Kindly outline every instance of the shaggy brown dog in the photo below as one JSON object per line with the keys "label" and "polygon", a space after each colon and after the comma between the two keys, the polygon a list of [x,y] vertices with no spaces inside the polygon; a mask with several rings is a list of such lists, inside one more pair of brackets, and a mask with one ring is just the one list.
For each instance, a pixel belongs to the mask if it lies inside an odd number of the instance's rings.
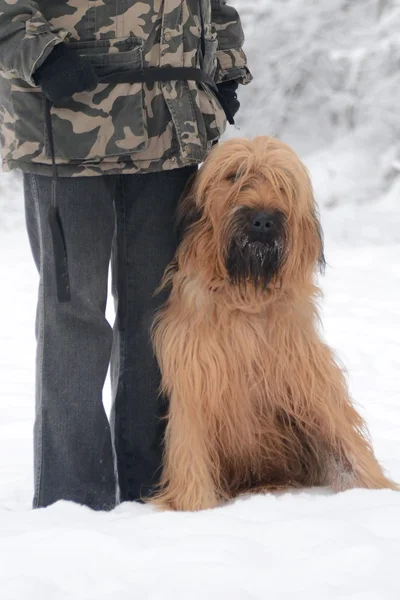
{"label": "shaggy brown dog", "polygon": [[319,337],[317,302],[320,292],[314,281],[316,269],[324,265],[321,233],[309,175],[292,148],[275,139],[260,136],[252,141],[237,139],[224,143],[213,150],[184,195],[181,203],[180,222],[184,234],[174,262],[166,273],[163,285],[172,287],[170,297],[156,319],[153,332],[155,349],[162,370],[162,390],[170,400],[166,435],[165,460],[160,491],[155,502],[177,510],[196,510],[209,508],[244,491],[290,485],[306,486],[329,485],[338,491],[356,487],[397,489],[395,484],[385,477],[374,455],[363,420],[351,403],[343,374],[330,349]]}

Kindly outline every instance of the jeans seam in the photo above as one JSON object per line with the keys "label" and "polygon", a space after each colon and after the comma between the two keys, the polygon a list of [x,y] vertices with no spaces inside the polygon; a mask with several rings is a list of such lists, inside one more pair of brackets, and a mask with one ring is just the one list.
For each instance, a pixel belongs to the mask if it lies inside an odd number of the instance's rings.
{"label": "jeans seam", "polygon": [[[122,211],[122,228],[123,264],[119,264],[119,277],[123,279],[124,297],[123,305],[125,312],[123,316],[123,327],[120,333],[121,338],[120,343],[120,367],[118,387],[122,385],[121,404],[119,408],[120,412],[120,430],[119,434],[121,437],[125,464],[126,462],[126,449],[127,445],[124,433],[127,431],[126,426],[125,383],[125,365],[127,338],[128,302],[128,278],[126,274],[127,240],[126,203],[126,198],[124,182],[124,177],[120,175],[120,187]],[[126,487],[126,469],[124,469],[124,487]]]}
{"label": "jeans seam", "polygon": [[[123,255],[124,261],[123,270],[125,299],[124,300],[124,305],[126,313],[125,316],[125,331],[127,331],[128,309],[128,278],[126,275],[127,246],[127,238],[126,231],[127,227],[126,220],[126,196],[125,191],[124,180],[121,175],[121,191],[123,211],[123,249],[124,247]],[[121,361],[123,369],[120,371],[124,372],[125,368],[125,364],[127,336],[124,335],[123,351],[122,356],[123,361]],[[123,275],[120,273],[121,277]]]}
{"label": "jeans seam", "polygon": [[39,402],[39,425],[36,437],[38,446],[36,452],[38,459],[38,467],[35,473],[35,488],[34,503],[35,507],[40,505],[43,457],[43,389],[42,380],[44,352],[44,297],[44,261],[42,224],[40,216],[39,195],[36,175],[32,175],[32,192],[34,200],[36,217],[38,225],[39,239],[40,263],[39,300],[39,322],[40,326],[38,332],[38,359],[37,372],[39,393],[36,402]]}

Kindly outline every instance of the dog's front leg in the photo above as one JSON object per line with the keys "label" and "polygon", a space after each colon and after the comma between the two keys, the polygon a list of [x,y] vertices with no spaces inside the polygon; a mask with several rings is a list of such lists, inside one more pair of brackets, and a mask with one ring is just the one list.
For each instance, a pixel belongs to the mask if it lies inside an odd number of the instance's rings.
{"label": "dog's front leg", "polygon": [[217,506],[219,498],[215,483],[215,476],[216,464],[212,460],[209,445],[208,447],[209,437],[204,430],[204,424],[192,407],[196,405],[193,397],[189,406],[183,399],[173,396],[172,394],[165,441],[164,467],[162,475],[160,492],[155,496],[153,502],[159,506],[175,510],[194,511],[212,508]]}
{"label": "dog's front leg", "polygon": [[321,344],[313,356],[318,356],[319,364],[314,367],[310,380],[313,381],[313,393],[309,399],[308,405],[312,408],[309,420],[311,428],[317,426],[316,436],[319,437],[322,453],[325,457],[324,464],[326,476],[326,482],[336,491],[341,491],[353,488],[361,488],[380,489],[384,488],[399,489],[395,483],[386,477],[380,465],[375,456],[369,437],[366,424],[361,416],[356,410],[349,396],[346,383],[342,372],[336,364],[330,351],[327,347]]}
{"label": "dog's front leg", "polygon": [[337,363],[331,349],[314,334],[310,337],[310,328],[308,334],[297,339],[297,354],[293,353],[291,364],[291,377],[287,378],[288,384],[287,403],[288,411],[305,438],[309,440],[314,451],[310,456],[310,464],[306,466],[306,471],[313,472],[316,460],[320,474],[317,479],[323,485],[330,485],[336,492],[353,488],[388,489],[398,489],[397,485],[386,477],[374,453],[369,437],[366,424],[352,403],[343,371]]}

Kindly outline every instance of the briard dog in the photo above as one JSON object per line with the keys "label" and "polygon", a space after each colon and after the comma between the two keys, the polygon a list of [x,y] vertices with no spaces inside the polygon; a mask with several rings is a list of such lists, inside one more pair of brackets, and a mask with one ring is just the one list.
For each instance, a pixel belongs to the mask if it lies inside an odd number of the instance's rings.
{"label": "briard dog", "polygon": [[162,373],[162,391],[169,399],[162,480],[154,502],[176,510],[198,510],[214,507],[221,501],[245,492],[289,486],[331,486],[335,492],[352,488],[398,488],[384,474],[374,455],[364,421],[351,402],[343,373],[331,350],[320,338],[317,301],[321,293],[315,282],[316,270],[324,267],[323,241],[309,175],[294,151],[281,141],[267,137],[259,137],[253,140],[235,139],[216,146],[187,188],[181,200],[178,222],[182,237],[175,259],[166,272],[162,285],[170,288],[169,298],[154,321],[153,342]]}

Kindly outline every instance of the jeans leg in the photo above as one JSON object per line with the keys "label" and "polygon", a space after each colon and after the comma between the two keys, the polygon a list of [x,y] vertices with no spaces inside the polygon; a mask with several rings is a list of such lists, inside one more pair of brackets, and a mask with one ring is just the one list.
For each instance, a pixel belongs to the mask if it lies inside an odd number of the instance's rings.
{"label": "jeans leg", "polygon": [[24,183],[27,228],[33,256],[40,275],[39,295],[36,325],[37,348],[36,383],[36,414],[34,430],[34,464],[35,482],[34,507],[43,507],[61,499],[74,501],[98,509],[111,509],[115,504],[115,476],[110,427],[102,402],[102,391],[110,359],[112,344],[112,330],[105,317],[108,271],[115,225],[114,201],[116,177],[73,178],[59,179],[57,198],[66,242],[72,299],[67,303],[59,303],[57,298],[52,240],[47,216],[51,200],[51,181],[49,177],[25,174]]}
{"label": "jeans leg", "polygon": [[160,479],[162,460],[162,445],[164,429],[162,418],[166,412],[166,401],[159,395],[160,372],[151,346],[149,332],[155,312],[165,300],[165,294],[153,296],[166,267],[173,257],[177,247],[174,223],[177,204],[189,177],[196,171],[196,166],[164,172],[135,175],[121,175],[116,200],[117,231],[113,255],[113,285],[117,311],[112,358],[112,370],[113,403],[112,420],[117,458],[120,500],[139,500],[151,494]]}

